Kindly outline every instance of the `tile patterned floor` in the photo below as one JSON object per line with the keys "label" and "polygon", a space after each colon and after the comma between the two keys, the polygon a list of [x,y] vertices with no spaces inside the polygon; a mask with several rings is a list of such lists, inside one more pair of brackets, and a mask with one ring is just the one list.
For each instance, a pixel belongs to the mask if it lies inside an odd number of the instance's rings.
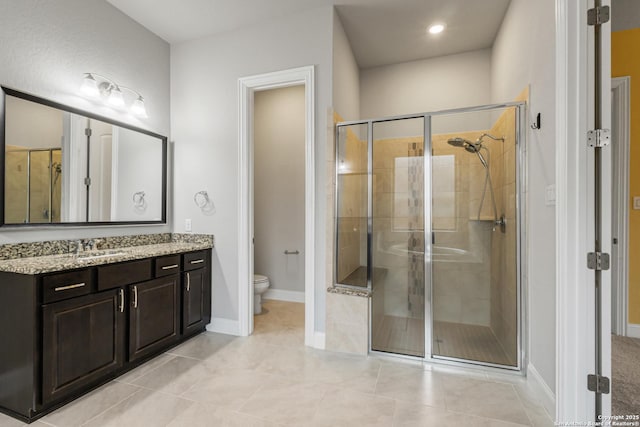
{"label": "tile patterned floor", "polygon": [[[265,314],[255,317],[255,333],[251,337],[241,338],[211,333],[205,333],[177,347],[89,394],[50,414],[32,425],[64,427],[77,426],[190,426],[439,426],[481,426],[488,427],[527,426],[553,426],[551,420],[520,377],[490,375],[481,371],[430,365],[420,365],[383,358],[352,356],[310,349],[303,345],[304,308],[302,304],[267,301]],[[23,426],[18,422],[0,414],[0,427]]]}
{"label": "tile patterned floor", "polygon": [[490,327],[484,326],[438,321],[434,321],[434,354],[469,360],[473,360],[503,365],[517,366],[517,360],[511,360],[496,337]]}

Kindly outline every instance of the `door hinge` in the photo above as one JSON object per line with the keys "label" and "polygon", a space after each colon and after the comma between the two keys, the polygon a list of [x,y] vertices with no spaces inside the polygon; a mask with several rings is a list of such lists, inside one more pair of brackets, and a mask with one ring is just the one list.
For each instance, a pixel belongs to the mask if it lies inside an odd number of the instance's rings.
{"label": "door hinge", "polygon": [[85,177],[84,181],[84,185],[86,186],[90,186],[91,184],[91,178],[89,177]]}
{"label": "door hinge", "polygon": [[92,134],[92,129],[90,128],[85,128],[85,135],[90,137]]}
{"label": "door hinge", "polygon": [[607,377],[598,375],[590,374],[587,379],[588,390],[598,393],[605,394],[610,394],[610,379]]}
{"label": "door hinge", "polygon": [[609,145],[611,138],[611,131],[608,129],[596,129],[588,131],[587,138],[587,142],[589,147],[603,147]]}
{"label": "door hinge", "polygon": [[610,266],[610,256],[608,253],[596,252],[588,253],[587,265],[589,269],[594,270],[598,270],[602,271],[605,270],[609,270]]}
{"label": "door hinge", "polygon": [[610,6],[601,6],[599,7],[595,7],[588,10],[587,21],[588,25],[592,26],[597,25],[601,25],[610,21]]}

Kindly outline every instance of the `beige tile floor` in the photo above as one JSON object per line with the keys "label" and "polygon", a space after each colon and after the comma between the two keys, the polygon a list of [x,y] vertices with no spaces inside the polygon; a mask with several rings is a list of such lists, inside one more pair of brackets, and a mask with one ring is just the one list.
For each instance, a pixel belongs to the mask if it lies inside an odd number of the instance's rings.
{"label": "beige tile floor", "polygon": [[[520,377],[488,374],[483,371],[408,363],[387,358],[352,356],[306,348],[303,343],[304,308],[302,304],[267,301],[265,314],[255,317],[255,332],[251,337],[241,338],[207,332],[194,338],[89,394],[50,414],[32,425],[65,427],[74,426],[243,426],[470,426],[553,426],[551,420]],[[23,426],[18,422],[0,414],[0,427]]]}

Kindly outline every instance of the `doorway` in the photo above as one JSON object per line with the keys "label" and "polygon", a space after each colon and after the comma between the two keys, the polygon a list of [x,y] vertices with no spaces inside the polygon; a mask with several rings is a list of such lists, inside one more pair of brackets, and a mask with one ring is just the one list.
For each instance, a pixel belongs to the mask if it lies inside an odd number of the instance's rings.
{"label": "doorway", "polygon": [[304,248],[298,256],[304,259],[304,341],[307,346],[323,347],[324,343],[320,334],[315,333],[315,177],[316,171],[314,149],[315,151],[314,66],[308,66],[292,69],[247,77],[239,79],[239,138],[238,161],[238,207],[239,213],[238,248],[238,306],[240,335],[247,336],[251,334],[254,328],[254,301],[253,288],[254,266],[254,162],[254,101],[257,92],[300,85],[304,86]]}
{"label": "doorway", "polygon": [[612,78],[612,175],[612,233],[613,237],[612,252],[612,277],[611,289],[612,310],[611,317],[612,333],[616,335],[627,336],[628,314],[628,274],[629,226],[628,222],[629,194],[629,170],[630,148],[629,122],[630,118],[630,78],[626,77]]}
{"label": "doorway", "polygon": [[256,91],[254,95],[253,164],[253,176],[254,266],[254,333],[273,332],[280,333],[286,329],[294,342],[304,342],[304,284],[305,280],[304,263],[304,187],[304,140],[305,134],[304,109],[304,85],[297,85],[288,87]]}

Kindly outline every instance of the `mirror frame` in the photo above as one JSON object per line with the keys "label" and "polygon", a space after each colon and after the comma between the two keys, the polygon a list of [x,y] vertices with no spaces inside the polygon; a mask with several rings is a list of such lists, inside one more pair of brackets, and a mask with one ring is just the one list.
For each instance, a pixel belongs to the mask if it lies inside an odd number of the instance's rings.
{"label": "mirror frame", "polygon": [[[102,116],[23,92],[0,85],[2,92],[0,99],[0,228],[40,228],[74,226],[110,226],[133,225],[165,225],[167,221],[167,147],[167,137],[159,134]],[[5,223],[5,172],[6,128],[5,99],[8,95],[37,103],[92,119],[97,120],[154,137],[159,139],[162,145],[162,183],[161,220],[130,221],[68,222],[46,223],[23,223],[9,224]]]}

